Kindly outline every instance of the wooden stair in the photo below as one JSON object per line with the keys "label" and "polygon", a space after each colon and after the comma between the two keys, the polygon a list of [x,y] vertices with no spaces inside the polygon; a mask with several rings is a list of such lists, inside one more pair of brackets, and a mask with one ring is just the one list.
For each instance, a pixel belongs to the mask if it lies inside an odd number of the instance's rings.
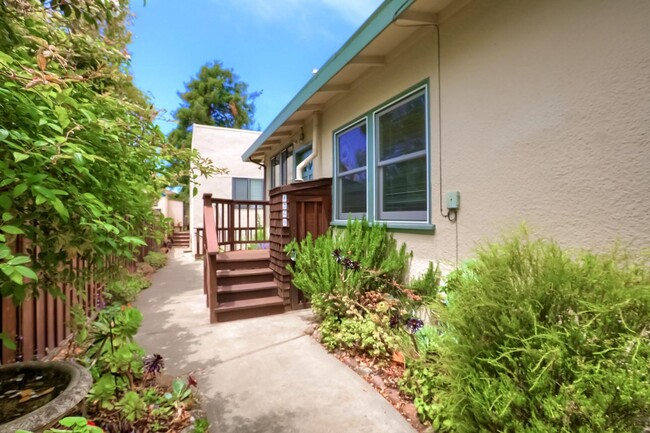
{"label": "wooden stair", "polygon": [[273,279],[273,273],[269,267],[269,250],[244,250],[240,251],[225,252],[217,254],[217,304],[214,310],[217,322],[222,322],[277,314],[285,312],[283,299],[277,295],[277,287]]}
{"label": "wooden stair", "polygon": [[177,247],[182,247],[189,248],[190,244],[190,235],[189,231],[184,231],[180,232],[174,232],[172,236],[172,246]]}

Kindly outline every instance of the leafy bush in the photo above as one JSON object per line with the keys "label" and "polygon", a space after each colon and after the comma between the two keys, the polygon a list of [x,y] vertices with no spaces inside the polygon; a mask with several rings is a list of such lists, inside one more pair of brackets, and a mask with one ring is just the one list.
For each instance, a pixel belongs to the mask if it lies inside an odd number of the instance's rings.
{"label": "leafy bush", "polygon": [[405,353],[406,368],[400,383],[400,389],[407,394],[413,397],[413,401],[416,408],[421,419],[430,420],[435,416],[435,412],[431,403],[435,397],[436,387],[436,375],[438,374],[433,367],[438,350],[437,346],[439,338],[439,333],[438,328],[428,325],[413,336],[417,346],[411,347],[410,341],[405,343],[410,347],[401,347]]}
{"label": "leafy bush", "polygon": [[111,282],[106,286],[104,293],[104,298],[108,303],[124,305],[133,302],[141,291],[151,286],[151,281],[142,274],[141,273],[127,274],[125,277]]}
{"label": "leafy bush", "polygon": [[[336,300],[345,297],[357,299],[366,291],[386,291],[393,281],[400,283],[404,281],[411,255],[407,253],[405,243],[398,248],[396,240],[388,233],[385,225],[370,225],[365,219],[349,221],[345,229],[338,231],[331,230],[314,240],[309,233],[301,243],[294,241],[286,246],[286,251],[295,256],[295,264],[288,268],[293,277],[293,283],[310,297],[314,311],[322,317],[331,314],[337,314],[341,317],[346,315],[347,306],[339,305],[336,311],[330,311],[332,307],[337,307]],[[348,266],[356,264],[355,269]]]}
{"label": "leafy bush", "polygon": [[423,414],[441,431],[464,432],[490,431],[521,432],[642,432],[650,410],[650,327],[650,274],[647,263],[637,263],[622,254],[597,255],[589,253],[569,254],[552,241],[533,240],[523,233],[479,249],[475,260],[453,274],[446,284],[453,295],[448,308],[438,308],[443,328],[438,343],[438,353],[428,358],[430,371],[436,372],[424,380],[435,388],[427,395]]}
{"label": "leafy bush", "polygon": [[163,267],[167,264],[168,259],[166,254],[158,252],[154,252],[152,251],[144,257],[144,261],[155,269],[159,269]]}

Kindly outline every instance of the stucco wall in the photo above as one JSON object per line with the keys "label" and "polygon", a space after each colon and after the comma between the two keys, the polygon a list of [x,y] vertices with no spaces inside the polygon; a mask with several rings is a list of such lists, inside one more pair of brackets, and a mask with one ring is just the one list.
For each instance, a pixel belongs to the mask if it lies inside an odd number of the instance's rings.
{"label": "stucco wall", "polygon": [[[441,47],[442,146],[438,138],[436,33],[432,26],[419,31],[410,46],[403,46],[389,57],[387,65],[366,76],[353,90],[322,113],[323,151],[315,163],[315,177],[332,176],[332,131],[422,80],[430,78],[430,94],[432,222],[436,225],[435,235],[397,234],[414,252],[414,271],[422,270],[428,260],[441,260],[452,263],[469,255],[478,242],[515,228],[524,220],[537,233],[553,237],[568,247],[607,248],[617,239],[635,249],[650,246],[650,25],[650,1],[536,1],[476,0],[440,25]],[[442,191],[461,191],[461,207],[456,225],[439,216],[440,165],[442,166]]]}
{"label": "stucco wall", "polygon": [[229,169],[228,173],[211,177],[207,179],[203,178],[199,179],[198,194],[190,199],[190,229],[192,236],[192,249],[195,250],[195,227],[203,227],[202,204],[203,193],[212,193],[215,198],[232,198],[232,177],[263,179],[265,172],[256,164],[242,161],[241,156],[244,152],[255,140],[259,136],[260,132],[219,127],[215,127],[195,124],[193,127],[192,148],[198,150],[202,156],[211,160],[215,166]]}

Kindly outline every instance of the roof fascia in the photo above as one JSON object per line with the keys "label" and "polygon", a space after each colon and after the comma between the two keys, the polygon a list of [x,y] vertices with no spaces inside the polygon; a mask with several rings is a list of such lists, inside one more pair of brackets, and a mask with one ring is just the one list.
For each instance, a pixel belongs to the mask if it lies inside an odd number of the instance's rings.
{"label": "roof fascia", "polygon": [[242,161],[247,161],[270,136],[311,97],[382,32],[387,27],[394,21],[395,17],[411,5],[416,0],[386,0],[350,38],[319,70],[293,98],[247,150],[242,156]]}

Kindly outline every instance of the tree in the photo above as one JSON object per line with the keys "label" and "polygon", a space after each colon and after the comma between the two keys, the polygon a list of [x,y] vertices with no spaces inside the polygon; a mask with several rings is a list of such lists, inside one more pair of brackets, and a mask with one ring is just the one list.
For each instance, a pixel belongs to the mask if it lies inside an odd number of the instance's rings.
{"label": "tree", "polygon": [[[159,128],[153,124],[156,112],[141,91],[134,86],[128,70],[127,44],[129,39],[126,22],[130,12],[128,1],[82,0],[51,1],[17,0],[0,2],[0,168],[0,294],[20,302],[38,286],[60,296],[56,283],[75,277],[59,271],[60,264],[77,257],[99,266],[110,256],[130,258],[133,245],[142,244],[143,228],[159,227],[152,206],[165,186],[179,184],[179,178],[194,178],[199,175],[186,172],[186,167],[170,165],[167,160],[194,161],[200,175],[211,173],[195,152],[169,145]],[[26,255],[15,252],[19,235],[28,247]]]}
{"label": "tree", "polygon": [[169,138],[170,143],[180,148],[189,148],[191,141],[191,128],[194,123],[215,126],[246,129],[252,127],[254,120],[254,100],[261,92],[248,93],[248,84],[241,81],[232,69],[226,69],[220,62],[216,62],[202,66],[196,78],[186,84],[186,92],[179,94],[183,101],[180,107],[174,114],[179,126],[170,133]]}

